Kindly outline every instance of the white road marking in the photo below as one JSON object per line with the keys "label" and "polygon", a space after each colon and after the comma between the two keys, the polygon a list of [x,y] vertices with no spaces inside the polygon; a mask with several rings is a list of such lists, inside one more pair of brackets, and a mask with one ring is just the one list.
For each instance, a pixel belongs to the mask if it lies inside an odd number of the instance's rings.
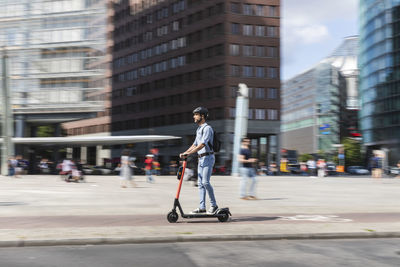
{"label": "white road marking", "polygon": [[286,216],[288,217],[283,216],[278,219],[279,220],[299,221],[309,221],[328,222],[349,222],[353,220],[349,219],[341,218],[339,216],[335,215],[296,215],[294,216]]}

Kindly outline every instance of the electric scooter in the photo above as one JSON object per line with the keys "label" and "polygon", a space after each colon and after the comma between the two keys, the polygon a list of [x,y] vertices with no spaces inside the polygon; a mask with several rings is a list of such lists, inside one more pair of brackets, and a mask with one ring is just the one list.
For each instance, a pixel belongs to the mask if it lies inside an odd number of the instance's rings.
{"label": "electric scooter", "polygon": [[168,222],[173,223],[177,222],[179,216],[176,210],[178,208],[180,213],[183,218],[191,219],[192,218],[205,218],[216,217],[221,222],[226,222],[229,218],[229,216],[232,216],[229,210],[229,208],[218,208],[213,214],[209,213],[184,213],[179,201],[179,197],[182,185],[184,173],[186,168],[187,162],[187,158],[183,159],[183,164],[179,169],[177,175],[179,182],[175,200],[174,201],[173,210],[168,213],[167,218]]}

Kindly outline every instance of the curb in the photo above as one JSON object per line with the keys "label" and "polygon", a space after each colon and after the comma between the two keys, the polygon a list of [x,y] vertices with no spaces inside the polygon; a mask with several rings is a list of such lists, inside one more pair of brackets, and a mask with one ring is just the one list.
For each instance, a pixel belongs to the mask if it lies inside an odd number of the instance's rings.
{"label": "curb", "polygon": [[400,232],[374,232],[372,233],[356,232],[354,233],[320,233],[298,234],[277,234],[255,235],[214,235],[192,236],[153,237],[123,238],[93,238],[71,239],[43,240],[28,240],[6,241],[0,241],[0,247],[23,247],[46,246],[65,246],[88,245],[106,245],[129,244],[167,243],[188,242],[233,241],[246,241],[269,240],[302,240],[325,239],[355,239],[378,238],[400,238]]}

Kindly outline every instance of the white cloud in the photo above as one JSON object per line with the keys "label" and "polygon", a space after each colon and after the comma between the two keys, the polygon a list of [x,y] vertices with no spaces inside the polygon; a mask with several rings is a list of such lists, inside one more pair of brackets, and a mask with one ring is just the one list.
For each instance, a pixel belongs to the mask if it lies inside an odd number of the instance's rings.
{"label": "white cloud", "polygon": [[358,0],[300,0],[282,0],[282,23],[283,43],[288,46],[304,44],[318,43],[324,41],[329,40],[330,34],[327,25],[328,22],[339,19],[347,19],[355,17],[357,13],[357,6]]}
{"label": "white cloud", "polygon": [[[282,29],[282,48],[283,72],[286,73],[288,69],[302,69],[318,61],[317,55],[327,55],[330,51],[325,51],[331,44],[338,43],[343,36],[337,36],[338,33],[345,32],[345,30],[337,28],[338,22],[353,20],[357,18],[358,8],[358,0],[281,0],[282,15],[281,19]],[[314,49],[315,53],[310,54],[310,49]]]}
{"label": "white cloud", "polygon": [[298,16],[305,18],[309,21],[313,22],[317,22],[328,21],[334,19],[347,19],[352,18],[357,15],[358,4],[358,0],[292,0],[282,0],[283,15],[284,19],[291,19],[293,16],[297,18]]}
{"label": "white cloud", "polygon": [[318,43],[329,39],[330,36],[328,28],[322,24],[309,24],[303,23],[305,24],[298,24],[289,28],[284,31],[283,43],[290,46],[295,45],[307,44]]}

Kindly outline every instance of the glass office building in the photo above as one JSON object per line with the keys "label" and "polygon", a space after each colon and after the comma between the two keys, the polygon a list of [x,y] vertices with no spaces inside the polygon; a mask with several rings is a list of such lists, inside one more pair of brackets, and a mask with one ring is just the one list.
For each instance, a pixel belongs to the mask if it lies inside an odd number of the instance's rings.
{"label": "glass office building", "polygon": [[0,46],[4,48],[8,56],[9,82],[12,106],[15,123],[15,133],[16,137],[34,136],[38,126],[51,125],[57,129],[55,135],[59,135],[61,130],[60,123],[78,119],[96,116],[96,113],[104,110],[104,101],[90,98],[96,91],[103,91],[104,85],[93,82],[105,74],[104,66],[95,63],[105,56],[106,38],[105,32],[106,24],[106,6],[104,1],[94,0],[0,0]]}
{"label": "glass office building", "polygon": [[359,62],[360,73],[359,88],[361,108],[360,116],[360,123],[363,136],[363,142],[367,147],[369,152],[375,149],[387,150],[390,165],[400,159],[400,0],[360,0],[360,39]]}
{"label": "glass office building", "polygon": [[341,45],[336,48],[333,52],[314,67],[290,79],[283,84],[282,93],[282,147],[291,150],[297,150],[299,154],[307,153],[330,152],[335,153],[336,149],[333,145],[340,143],[343,138],[351,136],[353,132],[357,132],[357,113],[358,109],[357,94],[357,78],[358,74],[357,61],[358,36],[345,37]]}

